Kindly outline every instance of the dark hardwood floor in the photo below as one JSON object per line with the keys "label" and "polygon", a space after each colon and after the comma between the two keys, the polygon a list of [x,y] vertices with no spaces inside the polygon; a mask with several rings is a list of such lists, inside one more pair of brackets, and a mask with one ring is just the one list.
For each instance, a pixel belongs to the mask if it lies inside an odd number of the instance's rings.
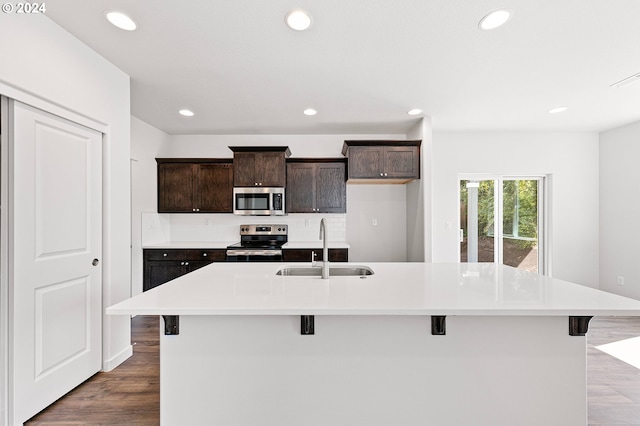
{"label": "dark hardwood floor", "polygon": [[[132,319],[132,341],[134,345],[134,355],[119,367],[110,372],[97,374],[27,422],[26,425],[119,425],[136,426],[159,425],[159,319],[155,316],[138,316]],[[598,317],[591,320],[587,341],[588,371],[588,394],[589,426],[640,425],[640,370],[596,349],[595,346],[633,337],[640,336],[640,318],[626,317]]]}
{"label": "dark hardwood floor", "polygon": [[133,356],[112,371],[98,373],[28,421],[24,425],[105,425],[148,426],[159,425],[159,318],[155,316],[137,316],[132,319],[132,332]]}

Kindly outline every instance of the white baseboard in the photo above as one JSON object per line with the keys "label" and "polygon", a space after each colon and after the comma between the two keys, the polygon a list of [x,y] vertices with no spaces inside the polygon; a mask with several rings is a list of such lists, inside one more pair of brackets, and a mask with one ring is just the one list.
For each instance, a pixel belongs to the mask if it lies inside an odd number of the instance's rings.
{"label": "white baseboard", "polygon": [[114,369],[133,355],[133,346],[129,344],[125,349],[115,356],[108,360],[103,361],[103,371],[108,372]]}

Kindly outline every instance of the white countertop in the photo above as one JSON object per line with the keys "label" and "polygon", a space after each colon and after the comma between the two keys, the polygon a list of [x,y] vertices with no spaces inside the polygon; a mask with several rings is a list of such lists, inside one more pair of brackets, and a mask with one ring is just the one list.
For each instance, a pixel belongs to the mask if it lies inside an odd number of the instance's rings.
{"label": "white countertop", "polygon": [[[129,299],[108,308],[107,314],[200,315],[522,315],[569,315],[573,316],[622,315],[640,316],[640,301],[622,297],[576,284],[490,263],[469,264],[463,263],[440,264],[418,263],[363,263],[372,268],[376,274],[363,279],[358,277],[332,277],[326,281],[316,277],[277,276],[276,271],[285,266],[300,266],[309,264],[267,263],[214,263]],[[353,264],[335,262],[333,266],[344,266]]]}
{"label": "white countertop", "polygon": [[143,245],[144,249],[211,249],[226,249],[228,245],[236,243],[238,241],[207,241],[205,242],[164,242],[160,243],[148,244]]}
{"label": "white countertop", "polygon": [[[313,241],[289,241],[283,245],[283,249],[323,249],[323,242],[320,240],[315,240]],[[335,242],[329,241],[328,246],[333,249],[341,249],[345,248],[347,249],[350,247],[348,243],[344,242]]]}
{"label": "white countertop", "polygon": [[[237,241],[218,241],[196,242],[185,242],[167,242],[142,245],[144,249],[226,249],[229,245],[239,242]],[[298,241],[288,242],[283,245],[283,249],[322,249],[322,243],[321,239],[316,241]],[[344,242],[333,242],[329,241],[329,248],[344,248],[348,249],[350,247],[348,243]]]}

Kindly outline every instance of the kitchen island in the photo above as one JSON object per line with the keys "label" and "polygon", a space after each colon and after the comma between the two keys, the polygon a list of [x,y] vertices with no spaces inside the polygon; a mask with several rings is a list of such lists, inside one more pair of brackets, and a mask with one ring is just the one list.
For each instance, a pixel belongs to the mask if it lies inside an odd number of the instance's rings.
{"label": "kitchen island", "polygon": [[250,425],[585,425],[587,421],[586,380],[586,333],[589,317],[599,315],[640,316],[640,302],[564,281],[492,264],[366,263],[375,274],[366,276],[333,276],[324,281],[318,276],[289,276],[276,274],[286,263],[239,264],[215,263],[108,308],[108,314],[161,314],[161,421],[162,425],[195,424]]}

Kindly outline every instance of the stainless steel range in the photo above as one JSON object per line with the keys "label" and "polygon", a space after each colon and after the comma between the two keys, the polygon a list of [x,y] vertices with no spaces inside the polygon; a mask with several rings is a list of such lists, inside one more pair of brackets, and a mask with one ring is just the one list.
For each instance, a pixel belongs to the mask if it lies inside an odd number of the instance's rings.
{"label": "stainless steel range", "polygon": [[230,262],[265,262],[282,261],[282,246],[288,241],[288,226],[283,224],[268,225],[260,224],[246,224],[240,226],[240,242],[231,245],[227,247],[226,256],[226,260]]}

